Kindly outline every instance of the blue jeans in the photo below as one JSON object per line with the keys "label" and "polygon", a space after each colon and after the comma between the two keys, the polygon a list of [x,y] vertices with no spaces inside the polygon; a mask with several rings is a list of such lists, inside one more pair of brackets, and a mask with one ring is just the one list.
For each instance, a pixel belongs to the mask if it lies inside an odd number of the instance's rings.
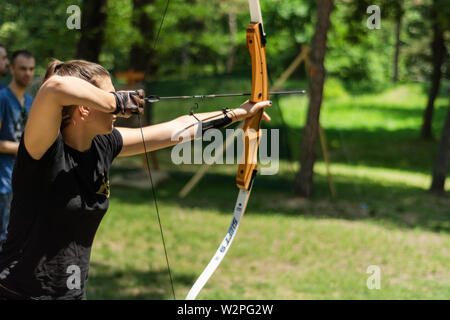
{"label": "blue jeans", "polygon": [[6,240],[8,221],[9,223],[10,205],[12,198],[12,193],[9,193],[5,194],[0,194],[0,252],[2,243]]}

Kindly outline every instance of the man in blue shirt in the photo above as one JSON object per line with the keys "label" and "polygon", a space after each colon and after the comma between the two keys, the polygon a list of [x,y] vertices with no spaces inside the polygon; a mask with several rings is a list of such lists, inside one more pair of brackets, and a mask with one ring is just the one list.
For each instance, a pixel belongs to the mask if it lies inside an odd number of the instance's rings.
{"label": "man in blue shirt", "polygon": [[24,49],[13,53],[9,69],[12,75],[12,79],[9,85],[0,91],[0,251],[2,242],[6,239],[8,220],[9,222],[9,213],[10,203],[12,199],[12,192],[11,181],[15,158],[32,102],[33,98],[25,93],[26,89],[30,85],[34,75],[35,65],[35,60],[32,54]]}
{"label": "man in blue shirt", "polygon": [[[0,45],[0,78],[4,77],[7,73],[8,71],[9,61],[7,57],[7,52],[5,47],[1,44]],[[7,86],[4,83],[0,82],[0,90]]]}

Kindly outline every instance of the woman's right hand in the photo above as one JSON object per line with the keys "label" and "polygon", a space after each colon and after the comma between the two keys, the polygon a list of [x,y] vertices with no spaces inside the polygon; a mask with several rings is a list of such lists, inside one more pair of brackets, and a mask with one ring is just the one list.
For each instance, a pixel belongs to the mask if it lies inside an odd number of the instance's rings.
{"label": "woman's right hand", "polygon": [[123,117],[127,118],[134,114],[143,114],[144,112],[145,98],[145,94],[144,90],[140,89],[141,90],[129,91],[122,91],[110,92],[115,96],[116,102],[116,110],[112,113],[117,115],[119,117]]}

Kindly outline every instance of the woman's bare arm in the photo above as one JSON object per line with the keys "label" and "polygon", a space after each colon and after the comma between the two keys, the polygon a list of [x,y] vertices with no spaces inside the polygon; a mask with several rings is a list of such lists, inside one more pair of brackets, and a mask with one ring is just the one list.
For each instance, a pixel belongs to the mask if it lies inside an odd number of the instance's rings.
{"label": "woman's bare arm", "polygon": [[57,138],[60,129],[62,114],[63,106],[82,105],[96,109],[105,112],[111,112],[115,110],[116,104],[114,96],[106,91],[98,88],[86,81],[75,77],[62,77],[55,75],[48,79],[41,87],[37,94],[30,111],[24,135],[26,149],[31,156],[35,159],[40,159]]}
{"label": "woman's bare arm", "polygon": [[[144,138],[146,150],[148,152],[161,149],[175,145],[179,143],[194,139],[197,133],[199,121],[205,121],[213,119],[217,119],[225,115],[220,111],[215,112],[199,113],[194,116],[185,115],[177,118],[171,121],[149,126],[142,128],[143,138],[139,128],[117,128],[122,135],[123,143],[122,151],[118,156],[127,156],[140,154],[145,152],[142,139]],[[267,101],[255,104],[246,102],[240,107],[227,112],[227,116],[231,118],[232,122],[240,121],[254,114],[262,108],[268,107],[271,103]],[[264,114],[264,120],[270,120],[267,114]]]}

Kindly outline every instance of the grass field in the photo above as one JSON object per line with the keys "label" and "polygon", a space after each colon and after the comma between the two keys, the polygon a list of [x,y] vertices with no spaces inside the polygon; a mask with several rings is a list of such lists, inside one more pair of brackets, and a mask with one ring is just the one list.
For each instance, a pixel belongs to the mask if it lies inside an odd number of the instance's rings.
{"label": "grass field", "polygon": [[[290,138],[285,143],[293,150],[282,149],[279,175],[256,177],[249,204],[235,241],[221,265],[200,294],[198,299],[450,299],[450,196],[437,197],[427,193],[438,141],[425,142],[418,139],[422,113],[427,94],[419,84],[407,84],[376,94],[346,94],[337,86],[329,85],[321,116],[321,123],[326,133],[333,177],[337,192],[336,197],[331,197],[321,152],[315,168],[315,195],[309,200],[294,197],[292,191],[294,175],[298,170],[298,155],[307,102],[306,98],[286,97],[279,101],[287,125],[282,123],[276,109],[270,110],[273,120],[269,127],[278,128]],[[88,299],[168,299],[172,298],[161,239],[151,191],[112,185],[110,209],[101,225],[94,243],[88,287]],[[200,183],[184,200],[177,197],[179,191],[200,166],[192,165],[176,166],[170,162],[170,149],[157,152],[161,168],[171,176],[157,187],[158,201],[177,298],[183,298],[216,250],[228,228],[237,194],[235,185],[236,165],[213,165]],[[436,103],[434,128],[436,137],[440,135],[449,100],[441,96]],[[139,170],[140,157],[117,160],[112,175]],[[183,113],[173,104],[162,104],[154,111],[156,120],[162,121]],[[366,284],[368,278],[367,267],[377,265],[381,271],[381,289],[369,290]],[[207,111],[214,105],[224,106],[224,100],[199,105]],[[176,93],[210,93],[206,84],[202,92],[185,91]]]}

